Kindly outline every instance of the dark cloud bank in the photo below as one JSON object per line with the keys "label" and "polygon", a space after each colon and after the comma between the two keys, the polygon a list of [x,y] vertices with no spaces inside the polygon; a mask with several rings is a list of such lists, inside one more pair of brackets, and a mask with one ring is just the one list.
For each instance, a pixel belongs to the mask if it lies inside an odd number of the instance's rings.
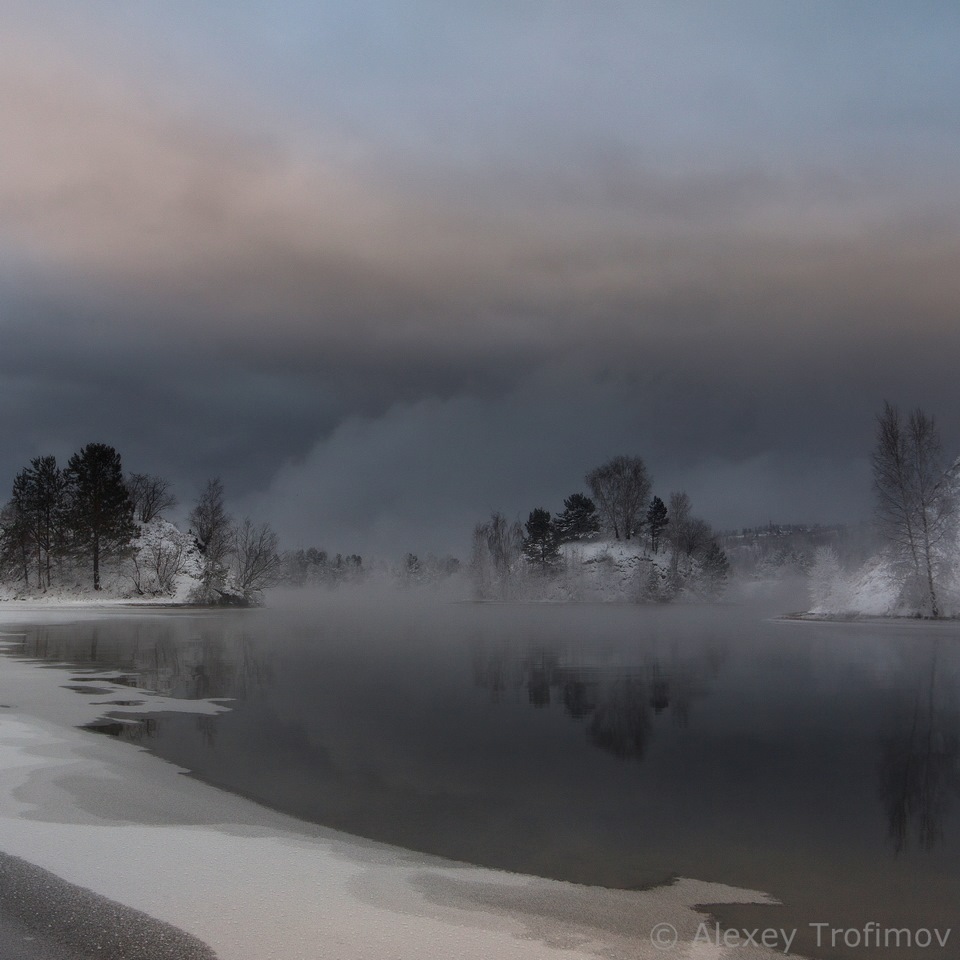
{"label": "dark cloud bank", "polygon": [[888,131],[872,151],[855,123],[841,150],[821,129],[823,156],[808,141],[792,162],[735,149],[719,132],[671,167],[615,136],[587,140],[537,128],[497,143],[451,160],[449,148],[381,151],[330,124],[322,151],[277,132],[268,118],[158,94],[153,80],[94,64],[69,44],[38,41],[37,27],[20,25],[0,70],[0,288],[1,476],[9,479],[31,456],[51,452],[63,457],[91,439],[114,443],[131,469],[167,474],[188,502],[207,476],[221,473],[236,507],[272,519],[289,544],[375,552],[463,550],[473,522],[494,508],[520,515],[539,504],[555,509],[591,466],[619,452],[645,456],[660,494],[684,486],[714,525],[859,518],[869,513],[869,457],[875,413],[884,397],[939,413],[948,451],[960,453],[955,364],[960,352],[957,173],[930,144],[937,119],[924,118],[913,157],[901,139],[910,126],[891,105]]}

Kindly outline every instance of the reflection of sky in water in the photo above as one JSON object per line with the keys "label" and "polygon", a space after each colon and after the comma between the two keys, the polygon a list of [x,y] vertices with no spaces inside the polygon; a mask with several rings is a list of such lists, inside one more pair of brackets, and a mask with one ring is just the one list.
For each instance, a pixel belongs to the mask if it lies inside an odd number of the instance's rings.
{"label": "reflection of sky in water", "polygon": [[924,901],[928,909],[957,891],[958,656],[948,627],[769,623],[735,610],[568,607],[519,608],[463,605],[423,612],[407,606],[370,615],[338,605],[312,616],[263,611],[220,618],[170,617],[34,629],[26,640],[29,655],[137,676],[141,686],[182,697],[232,697],[231,710],[218,716],[156,715],[146,724],[105,729],[132,739],[211,781],[303,817],[364,835],[465,860],[580,881],[630,887],[683,875],[770,890],[786,902],[846,909],[863,900],[881,917]]}

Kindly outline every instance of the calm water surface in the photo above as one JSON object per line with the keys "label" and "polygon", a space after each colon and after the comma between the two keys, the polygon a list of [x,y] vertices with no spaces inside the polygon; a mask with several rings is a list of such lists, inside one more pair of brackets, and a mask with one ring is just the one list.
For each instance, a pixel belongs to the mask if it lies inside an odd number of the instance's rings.
{"label": "calm water surface", "polygon": [[[954,929],[948,957],[960,950],[960,823],[957,811],[960,753],[960,642],[957,625],[777,623],[743,607],[519,606],[350,602],[341,598],[300,610],[116,617],[71,625],[30,628],[18,655],[73,665],[64,682],[83,690],[90,672],[110,671],[123,682],[186,698],[230,698],[230,711],[216,716],[153,713],[135,725],[101,724],[101,732],[130,739],[208,781],[300,817],[391,843],[475,863],[586,883],[628,888],[649,886],[678,875],[762,889],[782,900],[784,907],[717,908],[720,918],[736,926],[881,923]],[[869,956],[871,951],[819,950],[802,934],[798,946],[814,956]],[[885,949],[876,956],[914,956]]]}

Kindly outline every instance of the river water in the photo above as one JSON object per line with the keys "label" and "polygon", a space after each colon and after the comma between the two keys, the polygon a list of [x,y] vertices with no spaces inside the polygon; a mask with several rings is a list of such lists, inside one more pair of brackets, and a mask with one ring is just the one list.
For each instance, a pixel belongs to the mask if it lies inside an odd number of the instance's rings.
{"label": "river water", "polygon": [[[251,612],[118,614],[76,623],[23,628],[22,643],[5,651],[55,667],[78,695],[101,698],[104,717],[91,731],[135,743],[191,771],[196,777],[302,818],[364,836],[468,862],[582,883],[633,889],[684,876],[768,891],[784,906],[716,908],[719,919],[739,927],[791,925],[804,931],[793,950],[816,956],[914,956],[911,951],[816,947],[810,924],[951,929],[960,943],[960,817],[960,648],[956,624],[783,622],[751,606],[520,605],[427,603],[357,594]],[[220,714],[150,713],[131,721],[110,708],[137,702],[137,688],[185,699],[216,699],[230,708]]]}

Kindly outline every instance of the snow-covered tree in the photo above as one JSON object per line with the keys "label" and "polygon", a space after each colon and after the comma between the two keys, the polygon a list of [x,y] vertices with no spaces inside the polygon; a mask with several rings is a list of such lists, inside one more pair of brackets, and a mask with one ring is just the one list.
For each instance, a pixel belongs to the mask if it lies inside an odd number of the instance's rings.
{"label": "snow-covered tree", "polygon": [[940,615],[938,584],[947,560],[940,548],[953,529],[954,507],[951,485],[946,480],[939,435],[933,418],[917,408],[904,423],[896,406],[886,402],[877,419],[877,435],[872,461],[877,521],[893,558],[901,570],[904,597],[910,602],[919,603],[933,618]]}
{"label": "snow-covered tree", "polygon": [[420,561],[419,557],[411,552],[407,552],[401,562],[398,572],[398,578],[403,584],[408,586],[418,584],[422,582],[424,577],[424,564]]}
{"label": "snow-covered tree", "polygon": [[439,558],[432,554],[428,554],[422,558],[412,553],[407,553],[402,559],[394,572],[396,579],[405,586],[416,586],[437,584],[453,576],[458,572],[460,564],[456,558],[449,556]]}
{"label": "snow-covered tree", "polygon": [[670,548],[670,559],[668,575],[668,592],[675,595],[688,588],[697,595],[715,597],[723,593],[729,573],[729,562],[725,553],[717,542],[712,529],[706,521],[693,515],[690,498],[684,491],[672,492],[669,499],[669,523],[664,530],[664,537]]}
{"label": "snow-covered tree", "polygon": [[836,603],[841,577],[841,569],[838,554],[832,546],[822,546],[815,550],[808,574],[808,586],[812,610],[820,612],[838,612]]}
{"label": "snow-covered tree", "polygon": [[515,594],[517,586],[517,563],[521,555],[523,540],[523,529],[518,522],[510,523],[500,512],[494,512],[489,521],[478,523],[474,530],[471,568],[478,595],[483,598],[498,597],[502,599]]}
{"label": "snow-covered tree", "polygon": [[212,567],[220,567],[225,563],[230,547],[231,519],[224,506],[224,489],[221,479],[217,477],[208,481],[189,516],[190,525],[208,564]]}
{"label": "snow-covered tree", "polygon": [[726,554],[716,542],[711,540],[704,548],[700,560],[700,568],[703,587],[702,592],[705,596],[716,599],[720,597],[726,589],[730,566]]}
{"label": "snow-covered tree", "polygon": [[[194,581],[202,569],[202,562],[195,538],[178,530],[172,523],[157,517],[146,523],[141,524],[139,534],[134,542],[127,570],[127,575],[138,595],[171,596],[177,591],[181,575],[186,574],[189,581]],[[211,599],[194,596],[194,600]]]}

